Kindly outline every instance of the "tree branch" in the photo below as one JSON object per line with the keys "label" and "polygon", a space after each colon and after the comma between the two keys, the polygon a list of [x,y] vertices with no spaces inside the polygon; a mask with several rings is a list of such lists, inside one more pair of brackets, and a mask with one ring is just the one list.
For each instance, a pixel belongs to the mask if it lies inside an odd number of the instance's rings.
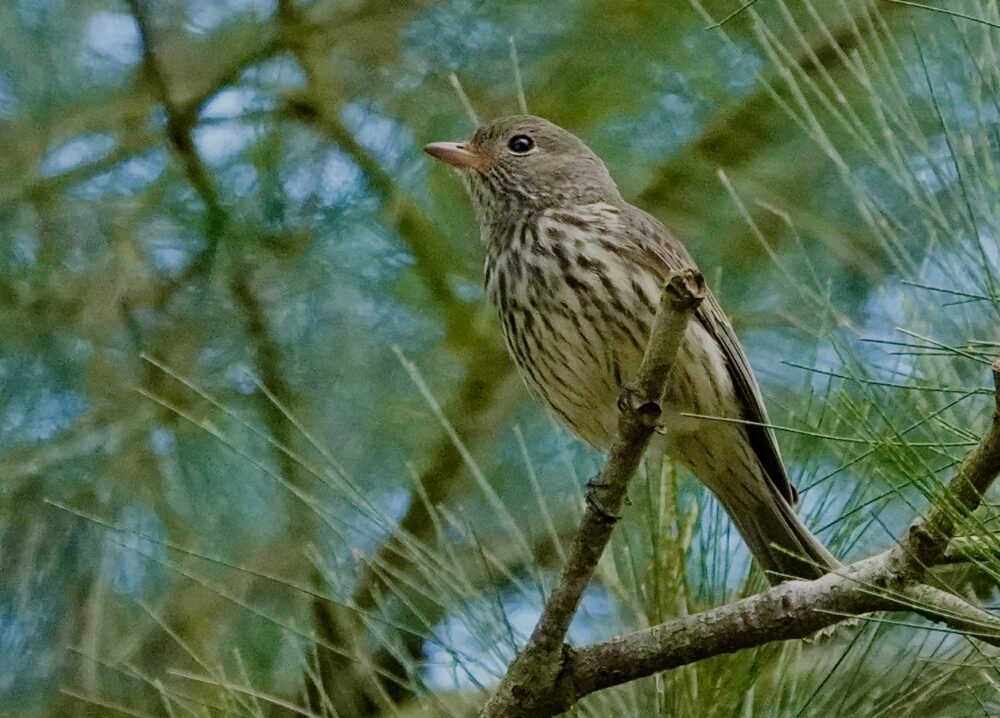
{"label": "tree branch", "polygon": [[588,487],[587,508],[559,580],[549,597],[527,645],[511,666],[500,686],[484,707],[481,716],[488,718],[543,714],[532,711],[559,708],[561,696],[550,689],[560,686],[558,675],[562,667],[563,642],[584,591],[610,538],[631,477],[635,472],[650,441],[662,412],[661,407],[666,386],[690,317],[705,296],[702,276],[693,269],[672,275],[665,284],[656,321],[644,356],[635,388],[625,390],[619,402],[621,412],[617,436],[598,478]]}
{"label": "tree branch", "polygon": [[937,565],[942,565],[966,563],[974,563],[997,558],[1000,554],[1000,535],[994,533],[974,536],[957,536],[953,538]]}
{"label": "tree branch", "polygon": [[941,624],[967,635],[975,637],[993,646],[1000,646],[1000,619],[954,594],[923,584],[918,584],[905,587],[904,594],[909,601],[908,606],[909,610],[933,622]]}
{"label": "tree branch", "polygon": [[1000,619],[948,593],[922,585],[906,586],[898,599],[870,588],[891,578],[891,552],[886,552],[810,582],[794,581],[785,583],[743,600],[580,649],[569,651],[555,694],[574,697],[562,709],[588,694],[662,671],[717,656],[778,641],[803,638],[843,620],[847,616],[905,608],[993,645],[1000,645]]}
{"label": "tree branch", "polygon": [[[198,152],[192,133],[198,121],[198,113],[209,95],[197,95],[183,103],[176,101],[166,74],[159,61],[144,0],[126,0],[138,26],[142,48],[144,73],[166,113],[166,135],[175,156],[182,165],[185,175],[204,205],[206,247],[180,276],[162,284],[155,301],[158,308],[166,304],[174,290],[208,274],[232,221],[231,212],[226,206],[209,169]],[[254,399],[258,410],[276,447],[292,448],[295,428],[285,412],[292,406],[293,392],[284,375],[282,350],[269,322],[265,305],[253,285],[252,276],[239,256],[233,255],[228,284],[233,297],[243,316],[249,341],[253,349],[254,369],[269,393],[255,392]],[[281,477],[295,487],[302,487],[303,477],[296,460],[288,451],[276,449],[273,455]],[[227,84],[238,75],[241,65],[237,62],[222,78],[222,85]],[[299,531],[306,535],[310,532],[309,514],[304,514],[297,523]],[[312,606],[314,613],[320,611],[325,615],[329,609],[324,601],[313,599]],[[277,46],[276,41],[261,47],[260,56],[270,55]]]}
{"label": "tree branch", "polygon": [[812,582],[790,581],[742,600],[570,652],[561,678],[563,694],[570,694],[573,702],[590,693],[656,673],[716,656],[777,641],[802,638],[842,620],[845,614],[857,614],[868,610],[889,609],[894,605],[889,601],[867,595],[857,590],[859,584],[869,584],[881,571],[880,562],[872,559],[865,563],[855,564],[836,574],[828,574]]}
{"label": "tree branch", "polygon": [[[989,428],[933,505],[928,518],[914,522],[906,537],[897,545],[873,557],[863,559],[810,582],[792,580],[740,601],[578,649],[560,645],[581,593],[592,575],[580,570],[578,552],[596,565],[614,522],[592,502],[578,534],[573,553],[535,631],[482,711],[481,717],[543,718],[561,713],[588,694],[693,662],[777,641],[802,638],[849,617],[880,611],[909,611],[995,646],[1000,646],[1000,619],[955,595],[922,583],[929,566],[944,562],[956,528],[957,517],[978,507],[983,495],[1000,472],[1000,361],[993,364],[997,400]],[[602,481],[614,478],[619,489],[602,497],[618,508],[626,480],[613,467],[627,464],[634,470],[648,441],[630,441],[642,422],[642,405],[628,401],[621,420],[620,434],[602,472]],[[620,456],[628,447],[639,455]],[[594,520],[603,517],[604,522],[595,529]]]}

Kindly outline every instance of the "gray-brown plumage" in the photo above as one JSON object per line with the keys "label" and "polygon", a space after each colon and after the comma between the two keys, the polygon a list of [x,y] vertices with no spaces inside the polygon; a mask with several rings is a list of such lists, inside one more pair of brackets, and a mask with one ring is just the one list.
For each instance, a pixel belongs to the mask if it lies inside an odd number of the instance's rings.
{"label": "gray-brown plumage", "polygon": [[[499,119],[478,130],[467,142],[428,144],[425,151],[459,169],[474,206],[487,254],[485,270],[487,293],[498,309],[507,346],[528,387],[577,435],[597,447],[608,448],[618,427],[616,401],[624,385],[634,379],[650,332],[664,279],[674,269],[696,266],[684,246],[653,217],[624,201],[602,161],[579,138],[541,118],[522,115]],[[838,563],[795,515],[796,492],[788,480],[756,382],[737,337],[716,299],[710,293],[689,325],[666,396],[663,450],[689,468],[719,499],[773,583],[788,577],[815,578]],[[753,421],[747,424],[692,418],[682,413]]]}

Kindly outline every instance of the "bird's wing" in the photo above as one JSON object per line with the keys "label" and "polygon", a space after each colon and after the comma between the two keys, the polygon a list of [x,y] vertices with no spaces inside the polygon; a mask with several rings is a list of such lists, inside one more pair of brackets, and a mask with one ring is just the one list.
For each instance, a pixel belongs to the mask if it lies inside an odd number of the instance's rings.
{"label": "bird's wing", "polygon": [[[740,342],[721,306],[712,293],[708,293],[694,316],[717,342],[723,354],[735,391],[744,408],[744,419],[752,423],[745,426],[752,447],[775,490],[794,506],[797,501],[797,492],[788,479],[774,432],[771,428],[759,387]],[[634,259],[665,278],[671,271],[696,266],[683,244],[652,216],[632,206],[624,206],[621,215],[625,237]]]}

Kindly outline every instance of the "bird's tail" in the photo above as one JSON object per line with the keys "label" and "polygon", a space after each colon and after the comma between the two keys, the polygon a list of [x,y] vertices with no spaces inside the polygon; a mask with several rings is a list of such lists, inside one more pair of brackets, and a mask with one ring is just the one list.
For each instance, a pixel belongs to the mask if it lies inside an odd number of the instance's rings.
{"label": "bird's tail", "polygon": [[841,565],[826,547],[803,524],[787,500],[776,492],[770,492],[766,495],[756,497],[748,503],[744,501],[739,507],[729,506],[724,497],[720,497],[756,560],[765,571],[769,581],[774,584],[791,579],[815,579]]}

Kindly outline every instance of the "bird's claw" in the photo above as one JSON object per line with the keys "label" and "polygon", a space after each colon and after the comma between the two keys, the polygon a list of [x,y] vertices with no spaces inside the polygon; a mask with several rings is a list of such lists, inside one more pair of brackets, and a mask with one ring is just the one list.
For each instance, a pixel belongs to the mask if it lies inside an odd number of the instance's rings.
{"label": "bird's claw", "polygon": [[635,386],[625,385],[619,395],[616,404],[620,413],[630,412],[644,424],[655,428],[659,425],[663,412],[661,405],[657,402],[644,400]]}
{"label": "bird's claw", "polygon": [[616,523],[622,516],[615,513],[606,508],[596,494],[603,485],[599,476],[588,481],[586,485],[585,498],[587,505],[607,523]]}
{"label": "bird's claw", "polygon": [[626,384],[622,388],[618,396],[616,404],[619,412],[634,411],[638,405],[637,390],[634,386]]}

